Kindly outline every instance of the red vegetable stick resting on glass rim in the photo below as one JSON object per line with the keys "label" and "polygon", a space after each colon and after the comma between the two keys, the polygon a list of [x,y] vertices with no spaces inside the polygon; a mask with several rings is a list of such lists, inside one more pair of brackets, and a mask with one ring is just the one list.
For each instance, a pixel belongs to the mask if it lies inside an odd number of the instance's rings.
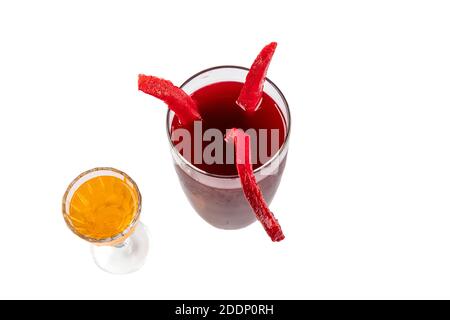
{"label": "red vegetable stick resting on glass rim", "polygon": [[254,176],[251,161],[251,153],[250,136],[243,131],[235,128],[233,128],[227,132],[225,140],[230,143],[234,143],[235,147],[235,160],[238,173],[241,180],[243,191],[258,220],[260,221],[267,233],[274,242],[282,241],[285,237],[283,233],[280,225],[277,220],[269,209]]}
{"label": "red vegetable stick resting on glass rim", "polygon": [[277,42],[272,42],[263,48],[253,63],[246,77],[246,79],[236,103],[243,109],[248,112],[253,112],[257,110],[261,102],[265,78],[272,58],[277,46]]}
{"label": "red vegetable stick resting on glass rim", "polygon": [[201,119],[196,103],[190,96],[181,89],[177,87],[171,82],[157,77],[144,75],[140,74],[138,78],[138,89],[165,102],[168,106],[178,117],[182,124],[186,125],[193,121]]}

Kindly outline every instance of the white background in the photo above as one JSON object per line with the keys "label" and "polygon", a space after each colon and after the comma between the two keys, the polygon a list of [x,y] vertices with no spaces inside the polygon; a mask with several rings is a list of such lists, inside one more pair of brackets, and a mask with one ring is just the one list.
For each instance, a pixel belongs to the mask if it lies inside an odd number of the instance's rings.
{"label": "white background", "polygon": [[[0,2],[0,163],[2,170],[0,185],[0,298],[411,298],[450,298],[450,151],[450,4],[446,1],[207,1],[17,1]],[[282,90],[290,103],[293,120],[290,152],[284,178],[271,207],[279,219],[287,237],[283,243],[272,244],[258,223],[239,231],[220,231],[206,224],[191,208],[178,184],[165,135],[165,105],[137,91],[137,73],[147,73],[164,77],[178,84],[204,68],[224,64],[249,66],[261,47],[272,40],[280,43],[268,74]],[[138,182],[144,198],[142,220],[151,231],[153,248],[148,262],[137,274],[116,277],[99,270],[91,259],[89,245],[70,233],[61,216],[61,198],[69,182],[82,171],[98,166],[113,166],[125,171]]]}

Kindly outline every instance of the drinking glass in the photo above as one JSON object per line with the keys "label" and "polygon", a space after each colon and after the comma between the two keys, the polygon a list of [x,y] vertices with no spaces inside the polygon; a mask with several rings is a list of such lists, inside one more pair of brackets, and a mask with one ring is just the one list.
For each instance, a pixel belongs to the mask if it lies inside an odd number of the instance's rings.
{"label": "drinking glass", "polygon": [[[139,220],[141,209],[141,196],[137,184],[125,173],[117,169],[105,167],[91,169],[82,173],[71,182],[66,191],[63,197],[62,208],[63,215],[68,227],[78,236],[91,244],[91,252],[95,262],[99,267],[105,271],[116,274],[123,274],[133,272],[142,267],[146,259],[149,247],[149,241],[146,228]],[[85,183],[97,177],[114,177],[119,179],[126,183],[134,196],[131,200],[135,209],[132,213],[132,218],[129,224],[123,226],[123,230],[112,236],[99,239],[90,237],[82,232],[82,228],[74,225],[81,222],[71,215],[71,203],[74,196],[77,197],[77,190]],[[102,218],[101,224],[108,225],[113,217],[114,212],[107,212],[106,217]],[[112,187],[104,186],[102,192],[108,194]],[[89,200],[83,199],[86,203],[89,207]],[[89,221],[81,221],[84,223],[89,223]]]}
{"label": "drinking glass", "polygon": [[[170,109],[167,114],[166,124],[167,132],[175,167],[183,190],[192,206],[205,221],[218,228],[225,229],[240,229],[252,224],[256,219],[255,215],[243,193],[239,176],[227,176],[208,173],[198,168],[182,156],[175,146],[172,140],[172,122],[175,114]],[[285,167],[288,150],[291,117],[288,104],[283,94],[273,82],[266,78],[263,91],[270,96],[278,106],[284,119],[286,127],[286,134],[284,138],[284,142],[276,153],[263,165],[254,171],[255,177],[267,203],[270,204],[273,199],[279,185]],[[204,87],[215,83],[229,81],[244,82],[248,72],[247,68],[236,66],[219,66],[204,70],[194,75],[184,82],[181,87],[186,93],[191,94]]]}

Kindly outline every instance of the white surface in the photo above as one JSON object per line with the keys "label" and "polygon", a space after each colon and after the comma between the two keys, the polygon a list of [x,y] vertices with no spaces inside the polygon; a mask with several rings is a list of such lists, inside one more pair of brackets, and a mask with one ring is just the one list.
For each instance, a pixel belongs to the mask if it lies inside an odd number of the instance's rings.
{"label": "white surface", "polygon": [[[214,2],[174,1],[76,1],[42,1],[1,1],[0,7],[0,122],[2,179],[0,184],[1,212],[0,298],[450,298],[450,165],[449,139],[450,135],[450,4],[446,1],[259,1],[258,7],[246,1]],[[272,244],[258,224],[237,232],[215,230],[200,219],[189,205],[178,184],[165,135],[165,105],[137,91],[137,73],[147,73],[165,77],[179,84],[192,74],[207,67],[223,64],[249,65],[262,46],[274,39],[280,43],[268,75],[284,92],[292,108],[293,126],[288,164],[281,187],[271,207],[279,219],[288,238],[281,244]],[[73,235],[65,225],[61,213],[61,198],[69,182],[81,172],[96,166],[112,166],[127,172],[138,184],[143,196],[142,220],[152,233],[152,252],[146,265],[139,272],[126,276],[113,276],[98,269],[89,253],[89,245]]]}

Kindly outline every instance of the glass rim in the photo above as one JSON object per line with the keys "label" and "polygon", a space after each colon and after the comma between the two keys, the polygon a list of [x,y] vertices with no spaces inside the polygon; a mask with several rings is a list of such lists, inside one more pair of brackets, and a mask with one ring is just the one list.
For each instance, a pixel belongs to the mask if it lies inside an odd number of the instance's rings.
{"label": "glass rim", "polygon": [[[290,135],[291,123],[291,117],[289,105],[283,93],[273,81],[266,77],[265,79],[275,90],[281,98],[286,109],[286,119],[284,119],[286,123],[286,134],[282,146],[278,150],[268,161],[258,168],[254,170],[254,174],[256,174],[270,166],[273,161],[282,154],[285,148],[287,147]],[[177,156],[191,169],[203,175],[221,179],[235,179],[239,178],[239,175],[220,175],[207,172],[197,167],[189,161],[176,150],[171,138],[171,130],[170,117],[173,112],[172,110],[168,109],[166,119],[166,124],[167,136],[172,149],[174,149]],[[221,65],[219,66],[211,67],[198,72],[193,75],[183,82],[180,87],[181,89],[197,77],[207,72],[222,69],[237,69],[249,72],[249,68],[233,65]]]}
{"label": "glass rim", "polygon": [[[85,171],[80,174],[70,183],[65,192],[62,201],[62,211],[64,219],[67,225],[72,232],[79,237],[87,241],[92,243],[103,244],[107,243],[114,242],[124,237],[129,236],[130,232],[135,226],[139,220],[141,212],[142,201],[142,197],[139,189],[136,183],[129,175],[122,171],[111,167],[97,167],[92,169]],[[108,171],[122,175],[131,182],[137,193],[138,199],[138,205],[132,221],[130,223],[123,231],[111,237],[99,239],[88,237],[76,231],[70,222],[69,213],[66,209],[67,199],[70,192],[74,186],[79,180],[87,175],[98,171]]]}

